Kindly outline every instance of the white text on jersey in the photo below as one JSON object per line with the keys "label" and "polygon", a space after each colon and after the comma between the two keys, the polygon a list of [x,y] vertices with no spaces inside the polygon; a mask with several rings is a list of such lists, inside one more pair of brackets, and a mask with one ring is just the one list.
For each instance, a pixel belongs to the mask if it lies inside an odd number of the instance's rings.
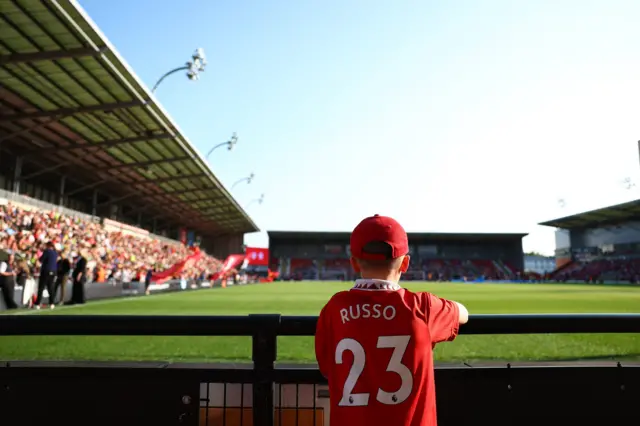
{"label": "white text on jersey", "polygon": [[393,320],[396,315],[396,310],[394,306],[388,305],[383,307],[379,304],[359,304],[355,305],[352,305],[347,308],[340,309],[340,316],[343,324],[352,320],[373,318],[375,319],[383,317],[386,320]]}

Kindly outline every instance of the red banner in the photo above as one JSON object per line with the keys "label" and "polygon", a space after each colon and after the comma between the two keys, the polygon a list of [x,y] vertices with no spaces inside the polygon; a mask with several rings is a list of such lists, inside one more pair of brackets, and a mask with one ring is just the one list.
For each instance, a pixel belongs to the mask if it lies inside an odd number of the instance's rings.
{"label": "red banner", "polygon": [[245,258],[245,255],[239,254],[234,254],[227,257],[222,266],[221,270],[215,273],[213,279],[215,280],[219,279],[223,277],[230,271],[235,268],[236,268],[242,264]]}
{"label": "red banner", "polygon": [[175,264],[169,268],[162,271],[153,273],[151,278],[151,282],[155,283],[160,284],[178,275],[186,268],[190,267],[201,257],[201,253],[199,249],[195,249],[194,252],[183,260]]}
{"label": "red banner", "polygon": [[269,248],[263,248],[247,247],[245,251],[249,266],[250,265],[254,265],[269,266]]}

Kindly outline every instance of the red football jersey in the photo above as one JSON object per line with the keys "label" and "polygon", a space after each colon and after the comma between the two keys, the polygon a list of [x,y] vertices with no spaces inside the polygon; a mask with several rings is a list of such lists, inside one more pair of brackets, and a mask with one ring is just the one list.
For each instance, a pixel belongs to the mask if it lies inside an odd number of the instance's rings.
{"label": "red football jersey", "polygon": [[328,379],[330,396],[330,426],[361,426],[382,425],[405,426],[436,426],[436,405],[432,349],[437,342],[454,340],[459,330],[459,312],[457,304],[425,292],[415,293],[402,288],[396,283],[379,280],[357,280],[353,289],[335,294],[320,313],[315,338],[316,356],[321,372]]}

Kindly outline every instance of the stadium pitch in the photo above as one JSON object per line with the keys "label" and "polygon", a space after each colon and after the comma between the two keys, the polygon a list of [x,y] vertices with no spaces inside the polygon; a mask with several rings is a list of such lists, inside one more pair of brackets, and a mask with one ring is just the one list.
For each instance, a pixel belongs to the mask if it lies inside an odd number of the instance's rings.
{"label": "stadium pitch", "polygon": [[[60,307],[53,311],[22,311],[15,314],[40,315],[217,315],[241,315],[255,313],[279,313],[285,315],[317,315],[330,296],[340,290],[350,288],[351,282],[279,282],[266,284],[207,289],[190,292],[161,294],[144,297],[115,299],[90,302],[83,306]],[[100,337],[20,336],[16,337],[0,337],[0,360],[103,360],[210,362],[250,361],[250,337]],[[640,306],[640,287],[595,285],[404,283],[409,289],[433,292],[439,296],[459,301],[466,305],[472,314],[527,313],[637,313]],[[436,362],[447,362],[557,360],[640,359],[640,334],[574,334],[570,335],[537,335],[459,336],[455,342],[438,345],[435,352]],[[280,337],[278,344],[278,361],[314,362],[313,337]]]}

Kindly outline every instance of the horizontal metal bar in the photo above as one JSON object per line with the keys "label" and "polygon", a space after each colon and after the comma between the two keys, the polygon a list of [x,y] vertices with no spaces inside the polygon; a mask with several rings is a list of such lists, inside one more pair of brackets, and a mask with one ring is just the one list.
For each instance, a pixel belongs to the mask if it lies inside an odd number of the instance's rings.
{"label": "horizontal metal bar", "polygon": [[167,194],[180,195],[194,193],[202,191],[209,191],[213,192],[217,189],[214,187],[208,187],[204,188],[201,187],[182,190],[184,189],[166,191],[165,193]]}
{"label": "horizontal metal bar", "polygon": [[146,167],[159,164],[167,164],[190,160],[193,157],[187,156],[183,156],[181,157],[177,157],[146,161],[142,162],[126,163],[96,168],[93,168],[94,171],[102,171],[117,170],[131,168],[139,168]]}
{"label": "horizontal metal bar", "polygon": [[173,177],[159,178],[150,178],[148,181],[138,182],[131,184],[133,186],[149,185],[165,183],[180,180],[185,180],[203,178],[208,176],[204,173],[199,173],[195,174],[183,175],[178,175]]}
{"label": "horizontal metal bar", "polygon": [[43,118],[57,116],[67,116],[82,113],[86,113],[100,111],[109,111],[117,109],[124,109],[137,106],[142,106],[141,102],[133,101],[125,102],[107,103],[87,106],[64,108],[53,110],[43,111],[27,112],[5,115],[0,115],[0,123],[17,121],[22,120]]}
{"label": "horizontal metal bar", "polygon": [[23,175],[18,177],[18,181],[23,181],[28,180],[41,175],[44,174],[48,173],[53,172],[66,166],[68,164],[66,163],[62,163],[53,166],[38,170],[38,171],[33,173],[29,175]]}
{"label": "horizontal metal bar", "polygon": [[[475,335],[502,334],[550,334],[573,333],[640,333],[640,314],[520,314],[516,315],[494,314],[487,314],[483,315],[472,315],[466,325],[460,327],[460,334]],[[283,317],[279,335],[290,336],[305,336],[314,334],[317,321],[316,317],[302,317]]]}
{"label": "horizontal metal bar", "polygon": [[115,316],[95,315],[84,316],[62,315],[47,316],[23,315],[1,315],[0,320],[0,335],[75,335],[114,336],[119,335],[132,336],[250,336],[261,322],[250,316],[143,316],[119,315]]}
{"label": "horizontal metal bar", "polygon": [[133,137],[102,141],[93,143],[86,143],[74,145],[59,146],[55,147],[37,148],[32,151],[40,154],[52,152],[82,151],[93,150],[115,147],[126,144],[132,144],[157,140],[169,139],[173,137],[173,136],[167,133],[153,135],[137,136]]}
{"label": "horizontal metal bar", "polygon": [[26,63],[33,62],[50,60],[54,60],[92,56],[96,56],[109,50],[105,47],[98,50],[91,48],[77,48],[65,50],[46,51],[38,52],[16,54],[12,54],[4,56],[0,56],[0,66],[10,64]]}
{"label": "horizontal metal bar", "polygon": [[[0,335],[115,335],[138,336],[252,336],[263,322],[265,315],[252,316],[120,316],[102,315],[80,316],[55,315],[51,316],[0,315]],[[640,333],[640,314],[528,314],[524,315],[472,315],[468,324],[461,327],[460,334],[473,335],[502,334],[547,334],[570,333]],[[283,336],[311,336],[315,334],[317,317],[309,316],[284,316],[274,315],[278,321],[277,334]]]}

